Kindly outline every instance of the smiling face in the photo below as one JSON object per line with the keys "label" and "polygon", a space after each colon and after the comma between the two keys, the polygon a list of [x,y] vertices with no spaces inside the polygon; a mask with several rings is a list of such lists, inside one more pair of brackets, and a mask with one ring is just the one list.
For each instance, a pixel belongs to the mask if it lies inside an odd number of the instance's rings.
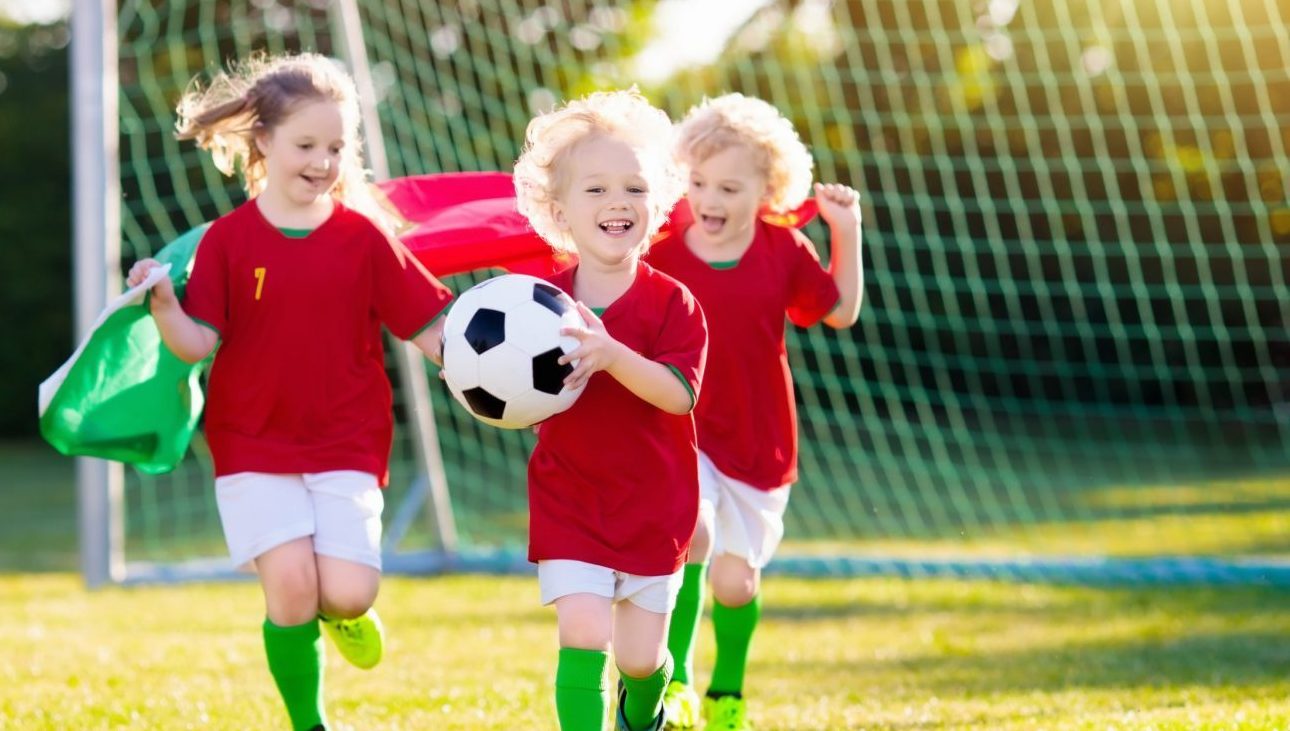
{"label": "smiling face", "polygon": [[613,267],[628,262],[634,263],[652,221],[651,193],[647,173],[638,150],[619,138],[604,134],[597,134],[580,142],[568,152],[568,157],[563,163],[561,191],[555,201],[555,221],[573,241],[583,262]]}
{"label": "smiling face", "polygon": [[257,136],[256,142],[265,159],[266,179],[265,193],[274,197],[279,204],[301,208],[310,207],[331,190],[338,178],[346,144],[349,137],[340,106],[332,100],[319,100],[304,103],[272,129]]}
{"label": "smiling face", "polygon": [[740,144],[726,147],[691,166],[687,196],[696,222],[687,235],[694,236],[703,246],[715,249],[726,248],[739,248],[752,240],[757,214],[767,195],[767,179],[757,164],[754,151],[745,145]]}

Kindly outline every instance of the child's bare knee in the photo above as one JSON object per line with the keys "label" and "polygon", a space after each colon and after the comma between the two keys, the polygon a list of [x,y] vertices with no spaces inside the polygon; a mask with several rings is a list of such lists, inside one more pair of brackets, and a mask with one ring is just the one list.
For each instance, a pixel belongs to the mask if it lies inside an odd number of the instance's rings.
{"label": "child's bare knee", "polygon": [[759,571],[744,564],[731,561],[722,561],[710,574],[714,598],[722,604],[729,607],[735,607],[745,605],[756,596],[759,590]]}
{"label": "child's bare knee", "polygon": [[271,576],[264,577],[263,582],[269,619],[280,626],[290,626],[308,621],[317,615],[319,602],[317,575],[307,564],[296,567],[278,567]]}
{"label": "child's bare knee", "polygon": [[640,679],[648,677],[653,674],[659,669],[660,665],[656,657],[616,657],[615,662],[620,672],[628,677]]}
{"label": "child's bare knee", "polygon": [[352,619],[362,615],[374,604],[374,596],[364,592],[342,592],[338,594],[329,594],[321,597],[321,610],[327,617],[345,619]]}

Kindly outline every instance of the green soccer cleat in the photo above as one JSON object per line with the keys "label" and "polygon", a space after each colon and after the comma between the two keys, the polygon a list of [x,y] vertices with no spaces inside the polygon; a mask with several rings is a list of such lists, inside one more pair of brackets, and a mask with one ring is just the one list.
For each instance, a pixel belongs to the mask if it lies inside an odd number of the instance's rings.
{"label": "green soccer cleat", "polygon": [[746,704],[743,699],[733,696],[723,696],[719,698],[703,697],[703,713],[706,723],[705,727],[706,731],[751,731],[752,727],[746,719]]}
{"label": "green soccer cleat", "polygon": [[362,615],[353,619],[336,619],[321,617],[322,625],[342,656],[353,665],[362,669],[370,669],[379,663],[383,655],[384,635],[382,624],[374,609],[370,609]]}
{"label": "green soccer cleat", "polygon": [[664,708],[666,712],[667,722],[665,729],[674,730],[684,730],[693,729],[698,725],[700,708],[700,700],[695,690],[690,686],[680,681],[673,680],[667,686],[664,697]]}

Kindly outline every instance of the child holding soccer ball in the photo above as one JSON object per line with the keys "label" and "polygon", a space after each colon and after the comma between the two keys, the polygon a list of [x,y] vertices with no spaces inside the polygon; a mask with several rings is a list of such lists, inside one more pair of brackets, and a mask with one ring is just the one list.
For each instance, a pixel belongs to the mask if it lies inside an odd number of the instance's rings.
{"label": "child holding soccer ball", "polygon": [[[257,58],[188,91],[178,104],[178,136],[211,151],[226,175],[241,170],[249,200],[214,222],[202,237],[182,303],[166,277],[150,290],[150,308],[165,345],[184,361],[197,362],[219,347],[210,372],[204,429],[214,462],[216,496],[228,548],[237,565],[254,563],[267,603],[263,637],[268,665],[295,730],[323,729],[327,723],[323,700],[324,655],[320,623],[349,662],[366,669],[379,662],[383,649],[382,627],[372,607],[379,587],[382,496],[392,435],[392,393],[384,371],[381,325],[437,358],[442,312],[451,294],[398,243],[344,201],[365,184],[359,147],[359,111],[353,81],[331,61],[316,54]],[[157,263],[145,258],[129,270],[128,284],[137,285]]]}
{"label": "child holding soccer ball", "polygon": [[672,156],[673,127],[667,117],[634,91],[595,93],[531,120],[514,174],[519,209],[552,247],[578,253],[578,264],[552,276],[550,280],[573,296],[588,327],[568,331],[580,344],[561,361],[579,361],[565,384],[586,389],[572,407],[542,423],[529,465],[530,560],[537,562],[542,603],[555,605],[560,645],[554,694],[562,731],[600,731],[609,702],[605,677],[610,646],[620,675],[615,728],[628,731],[663,728],[662,698],[673,671],[665,635],[698,511],[697,449],[691,412],[699,396],[707,339],[703,315],[687,289],[639,260],[680,193],[683,182]]}
{"label": "child holding soccer ball", "polygon": [[680,126],[678,155],[690,174],[687,195],[694,223],[657,242],[646,257],[649,264],[685,283],[703,307],[710,333],[708,376],[696,413],[700,459],[701,511],[668,639],[676,670],[666,696],[671,728],[693,728],[701,706],[694,688],[693,649],[703,605],[704,577],[709,560],[717,657],[702,711],[710,731],[737,731],[748,728],[742,690],[750,642],[760,616],[760,571],[773,555],[783,535],[783,516],[797,472],[797,431],[794,399],[785,343],[785,316],[801,328],[823,321],[833,328],[849,328],[858,318],[862,286],[859,193],[843,184],[814,185],[815,200],[831,231],[830,266],[823,269],[812,243],[795,229],[766,223],[761,214],[786,212],[801,204],[810,190],[812,159],[789,121],[764,101],[731,93],[693,108]]}

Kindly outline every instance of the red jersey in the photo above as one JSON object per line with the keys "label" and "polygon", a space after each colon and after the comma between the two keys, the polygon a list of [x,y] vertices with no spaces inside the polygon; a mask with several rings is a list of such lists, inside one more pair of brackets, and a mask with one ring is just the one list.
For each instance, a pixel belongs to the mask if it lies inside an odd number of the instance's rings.
{"label": "red jersey", "polygon": [[699,447],[722,473],[765,491],[797,481],[797,429],[794,393],[785,342],[785,315],[802,328],[817,323],[835,307],[841,295],[831,275],[822,267],[812,242],[796,229],[777,227],[758,220],[751,246],[732,268],[716,268],[696,256],[686,245],[684,229],[656,242],[647,254],[648,263],[684,283],[702,306],[709,329],[709,349],[704,394],[695,411]]}
{"label": "red jersey", "polygon": [[[685,561],[697,517],[699,500],[697,450],[693,416],[669,414],[639,398],[604,371],[593,374],[573,407],[542,422],[528,472],[530,515],[529,560],[566,559],[582,561],[637,575],[656,576],[675,573]],[[633,351],[677,370],[697,399],[703,375],[707,336],[702,312],[690,293],[673,279],[641,264],[631,287],[600,316],[608,333]],[[553,275],[549,280],[567,292],[573,292],[574,267]]]}
{"label": "red jersey", "polygon": [[183,303],[186,313],[219,332],[220,342],[209,376],[205,429],[217,476],[241,472],[294,473],[353,470],[374,474],[385,485],[392,434],[391,388],[384,371],[381,323],[403,340],[415,335],[444,309],[452,295],[398,242],[386,236],[364,216],[337,203],[329,219],[303,238],[291,238],[274,228],[252,199],[214,222],[199,243]]}

